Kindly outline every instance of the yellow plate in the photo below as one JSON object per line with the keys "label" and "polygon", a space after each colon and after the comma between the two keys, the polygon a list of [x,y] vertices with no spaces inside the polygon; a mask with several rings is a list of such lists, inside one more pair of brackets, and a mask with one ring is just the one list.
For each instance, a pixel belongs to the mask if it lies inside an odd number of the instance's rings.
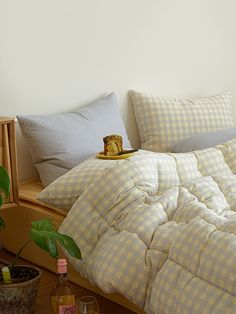
{"label": "yellow plate", "polygon": [[125,159],[134,155],[134,152],[130,153],[126,153],[121,155],[109,156],[104,155],[104,152],[100,152],[96,154],[96,157],[102,159],[116,160],[121,159]]}

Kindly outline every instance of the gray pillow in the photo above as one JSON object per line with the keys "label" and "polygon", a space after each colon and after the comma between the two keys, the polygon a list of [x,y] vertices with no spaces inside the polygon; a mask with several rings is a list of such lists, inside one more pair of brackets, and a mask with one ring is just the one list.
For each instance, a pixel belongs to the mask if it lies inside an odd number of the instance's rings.
{"label": "gray pillow", "polygon": [[191,136],[171,145],[170,148],[171,152],[178,153],[183,153],[192,151],[197,150],[199,150],[215,146],[216,145],[221,144],[235,137],[236,137],[236,128],[227,128],[229,129],[224,129],[222,130],[209,132],[198,134]]}
{"label": "gray pillow", "polygon": [[115,93],[111,93],[103,98],[84,107],[80,107],[76,112],[65,113],[52,115],[21,115],[17,116],[22,133],[27,143],[34,163],[39,173],[43,185],[46,186],[84,160],[98,152],[103,150],[103,137],[110,134],[120,134],[123,138],[123,146],[129,148],[130,144],[128,138],[117,104]]}

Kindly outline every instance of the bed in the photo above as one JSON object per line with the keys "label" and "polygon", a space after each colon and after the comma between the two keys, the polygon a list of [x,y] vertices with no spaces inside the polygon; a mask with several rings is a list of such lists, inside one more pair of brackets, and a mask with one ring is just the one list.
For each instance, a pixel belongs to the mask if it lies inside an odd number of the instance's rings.
{"label": "bed", "polygon": [[[65,210],[48,206],[37,200],[36,195],[44,188],[38,178],[33,179],[22,182],[19,187],[19,206],[2,209],[1,214],[7,223],[7,228],[1,232],[0,239],[4,247],[15,254],[20,246],[28,240],[28,232],[31,221],[45,218],[49,218],[53,220],[54,224],[58,227],[60,226],[66,215]],[[93,285],[87,280],[79,275],[79,274],[70,264],[69,269],[68,276],[71,281],[85,288],[126,307],[131,310],[137,313],[145,313],[138,306],[129,301],[121,295],[117,293],[107,294],[97,287]],[[57,271],[57,267],[54,259],[35,245],[30,243],[24,250],[21,255],[25,259],[56,273]],[[64,256],[62,251],[60,256]]]}
{"label": "bed", "polygon": [[[67,163],[61,164],[57,153],[57,158],[42,158],[45,148],[45,139],[40,138],[36,145],[31,132],[25,137],[35,145],[32,156],[41,177],[41,182],[33,180],[22,183],[19,190],[20,200],[19,206],[3,212],[9,226],[1,235],[5,247],[14,252],[21,240],[27,239],[27,228],[31,220],[52,217],[60,231],[72,235],[82,250],[83,260],[79,261],[69,257],[71,265],[70,279],[78,284],[107,297],[139,313],[155,314],[160,313],[232,313],[236,311],[235,287],[236,199],[236,136],[230,132],[230,138],[225,130],[233,127],[232,114],[230,107],[230,92],[222,93],[196,101],[161,99],[134,92],[132,96],[139,128],[142,148],[130,158],[123,160],[99,160],[93,154],[72,166]],[[175,146],[187,136],[199,132],[195,130],[200,130],[202,138],[208,138],[206,132],[219,132],[224,135],[220,143],[213,145],[208,143],[208,148],[176,153],[167,152],[173,138]],[[55,271],[55,263],[45,254],[32,245],[23,253],[24,257],[35,263]],[[45,175],[52,166],[63,172],[56,179]],[[29,131],[27,119],[24,123],[24,131]],[[14,239],[15,230],[19,231],[21,237]],[[43,150],[39,152],[40,142],[43,143]],[[191,144],[195,140],[187,138]],[[191,116],[191,105],[194,117]],[[95,152],[101,148],[95,147]]]}

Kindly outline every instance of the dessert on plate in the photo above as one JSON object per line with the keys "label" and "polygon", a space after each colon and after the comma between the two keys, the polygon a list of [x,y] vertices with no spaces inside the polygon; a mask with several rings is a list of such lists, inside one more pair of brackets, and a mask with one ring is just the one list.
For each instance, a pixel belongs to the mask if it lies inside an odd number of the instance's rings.
{"label": "dessert on plate", "polygon": [[122,136],[113,134],[114,135],[109,135],[104,137],[103,139],[104,145],[104,155],[107,156],[116,156],[122,153],[123,151],[123,143]]}

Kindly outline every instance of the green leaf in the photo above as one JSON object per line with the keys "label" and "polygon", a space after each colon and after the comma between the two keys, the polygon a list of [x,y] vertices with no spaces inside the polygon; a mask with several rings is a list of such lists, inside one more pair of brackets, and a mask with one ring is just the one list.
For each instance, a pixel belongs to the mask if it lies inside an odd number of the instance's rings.
{"label": "green leaf", "polygon": [[5,224],[4,220],[0,217],[0,230],[4,229],[5,225]]}
{"label": "green leaf", "polygon": [[10,193],[10,179],[8,174],[4,167],[0,166],[0,190],[2,190],[5,194],[8,197]]}
{"label": "green leaf", "polygon": [[[1,207],[3,203],[3,199],[1,193],[2,191],[8,198],[10,194],[10,180],[9,176],[7,172],[3,166],[0,166],[0,207]],[[0,230],[4,229],[5,225],[4,219],[0,217]]]}
{"label": "green leaf", "polygon": [[48,252],[49,252],[52,257],[58,258],[57,241],[61,244],[70,255],[76,258],[81,259],[81,254],[80,250],[75,242],[72,238],[67,235],[59,233],[55,228],[51,221],[52,220],[44,219],[45,220],[32,221],[31,226],[30,235],[32,239],[39,247]]}
{"label": "green leaf", "polygon": [[44,220],[40,220],[31,222],[31,226],[30,233],[31,239],[41,248],[49,253],[54,257],[55,257],[54,252],[50,253],[50,250],[48,244],[48,235],[50,235],[50,231],[51,232],[55,231],[55,229],[51,221],[52,220],[46,219],[42,219]]}
{"label": "green leaf", "polygon": [[51,220],[49,219],[40,219],[42,220],[33,221],[31,222],[32,228],[39,231],[44,231],[42,230],[46,231],[48,230],[49,231],[56,231],[56,229]]}
{"label": "green leaf", "polygon": [[53,236],[48,235],[47,238],[47,245],[50,255],[55,258],[58,258],[58,252],[56,242],[54,238],[53,237]]}
{"label": "green leaf", "polygon": [[70,236],[63,234],[59,234],[58,232],[59,237],[57,239],[67,252],[72,256],[78,259],[80,259],[82,258],[80,249],[78,247],[75,241]]}

